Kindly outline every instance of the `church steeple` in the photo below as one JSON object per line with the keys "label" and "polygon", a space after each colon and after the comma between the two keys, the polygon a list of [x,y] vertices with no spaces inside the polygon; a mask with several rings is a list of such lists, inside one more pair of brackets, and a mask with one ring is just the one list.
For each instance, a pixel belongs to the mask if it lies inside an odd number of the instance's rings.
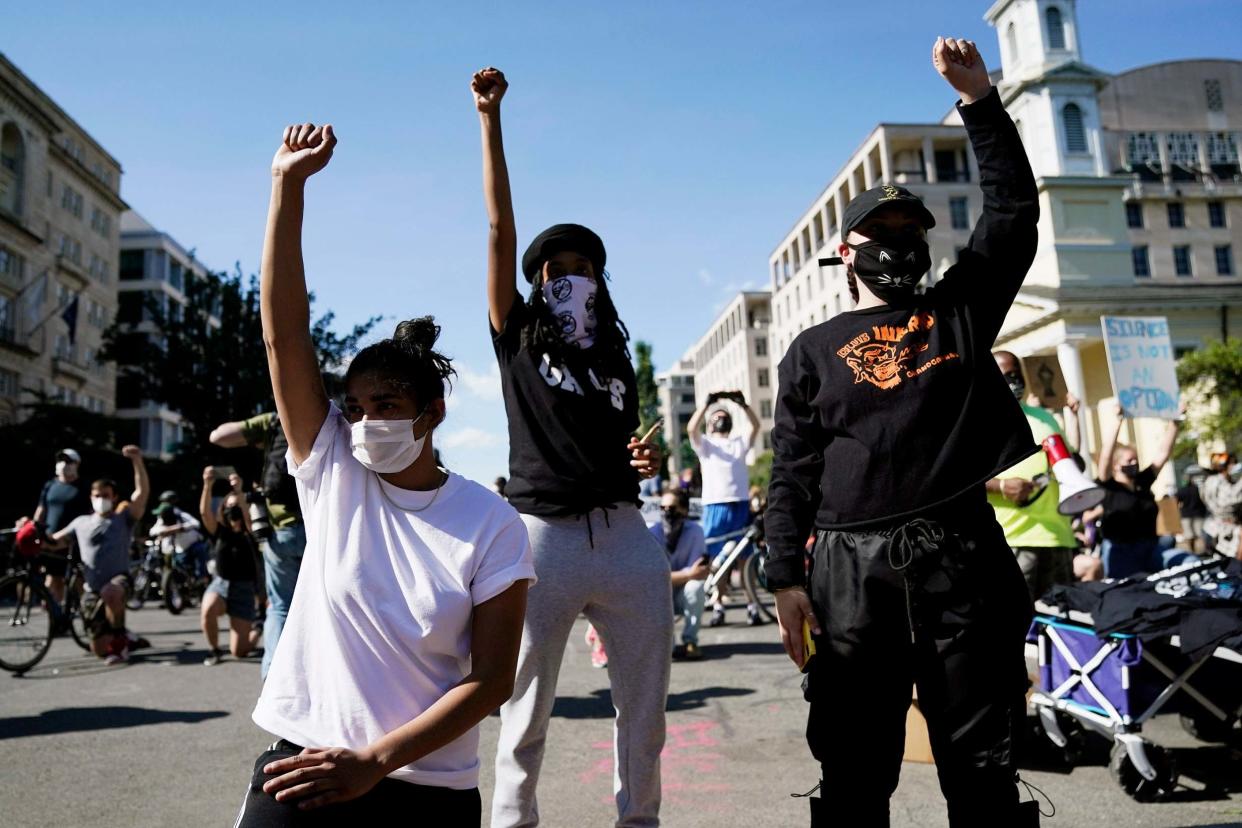
{"label": "church steeple", "polygon": [[1076,0],[997,0],[984,17],[998,31],[1003,77],[1000,87],[1003,99],[1012,117],[1020,126],[1036,176],[1105,175],[1097,94],[1108,76],[1082,63],[1076,13]]}

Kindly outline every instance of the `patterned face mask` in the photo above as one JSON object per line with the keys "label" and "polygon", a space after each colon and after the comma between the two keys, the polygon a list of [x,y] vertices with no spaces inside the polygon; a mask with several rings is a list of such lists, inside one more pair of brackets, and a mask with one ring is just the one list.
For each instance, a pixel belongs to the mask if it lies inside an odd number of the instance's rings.
{"label": "patterned face mask", "polygon": [[853,270],[858,279],[865,283],[875,296],[886,303],[908,299],[931,265],[929,246],[924,239],[904,240],[896,241],[869,241],[861,244],[848,246],[855,251]]}
{"label": "patterned face mask", "polygon": [[543,292],[546,303],[559,324],[562,336],[566,342],[582,349],[589,348],[594,344],[596,325],[595,309],[597,290],[596,281],[580,275],[568,275],[549,280],[543,285]]}

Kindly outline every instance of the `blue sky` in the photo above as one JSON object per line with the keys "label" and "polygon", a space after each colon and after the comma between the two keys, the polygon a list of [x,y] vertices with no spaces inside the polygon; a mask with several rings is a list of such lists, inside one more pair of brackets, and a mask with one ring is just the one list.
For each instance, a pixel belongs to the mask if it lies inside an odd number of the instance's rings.
{"label": "blue sky", "polygon": [[[873,125],[880,121],[935,121],[955,98],[929,65],[930,45],[938,33],[975,38],[990,67],[999,61],[995,35],[982,19],[988,2],[885,2],[377,3],[23,3],[5,9],[0,49],[123,163],[122,196],[215,269],[257,269],[267,198],[269,161],[286,122],[333,121],[341,142],[331,166],[309,186],[305,249],[309,285],[343,323],[386,313],[385,336],[399,319],[431,313],[445,326],[442,344],[462,373],[438,440],[452,468],[485,481],[506,471],[504,415],[485,323],[485,215],[481,197],[478,124],[467,86],[473,70],[492,63],[511,78],[504,119],[521,246],[548,223],[573,220],[596,228],[607,245],[617,304],[634,337],[652,341],[658,368],[679,357],[738,288],[766,285],[767,255]],[[1242,4],[1234,0],[1090,0],[1078,6],[1084,60],[1108,72],[1187,57],[1241,57]]]}

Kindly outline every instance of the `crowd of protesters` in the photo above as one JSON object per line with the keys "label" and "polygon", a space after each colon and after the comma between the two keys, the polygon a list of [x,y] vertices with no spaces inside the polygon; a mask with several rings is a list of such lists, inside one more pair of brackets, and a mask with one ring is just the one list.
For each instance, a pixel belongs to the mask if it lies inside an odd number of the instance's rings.
{"label": "crowd of protesters", "polygon": [[[196,516],[181,508],[175,491],[162,494],[147,535],[171,558],[181,559],[206,585],[200,615],[208,665],[263,652],[255,722],[276,739],[256,760],[235,826],[304,825],[310,817],[370,824],[410,810],[444,826],[480,825],[478,723],[499,709],[492,826],[538,825],[538,789],[548,732],[565,645],[577,618],[588,619],[596,664],[606,666],[616,715],[614,791],[618,826],[658,825],[670,660],[698,660],[710,575],[748,528],[763,520],[766,569],[786,653],[806,674],[807,742],[822,771],[821,797],[810,797],[814,824],[886,825],[912,683],[917,685],[953,826],[1035,824],[1018,804],[1011,728],[1027,686],[1022,644],[1034,601],[1055,584],[1154,571],[1204,552],[1238,550],[1242,466],[1231,453],[1189,470],[1178,493],[1184,545],[1165,530],[1153,485],[1173,453],[1177,421],[1144,466],[1134,448],[1118,443],[1124,419],[1119,408],[1093,466],[1102,504],[1080,515],[1061,515],[1057,483],[1036,444],[1054,436],[1082,452],[1078,399],[1069,396],[1060,418],[1030,402],[1020,359],[991,348],[1034,254],[1040,197],[1020,140],[973,42],[940,37],[932,64],[960,97],[957,108],[978,161],[985,210],[958,262],[932,289],[916,290],[931,261],[925,233],[936,221],[919,198],[899,186],[881,185],[853,197],[842,214],[842,241],[828,264],[844,264],[856,308],[799,334],[780,364],[771,484],[765,493],[748,479],[759,422],[741,391],[714,388],[687,424],[697,462],[661,488],[661,448],[638,435],[637,386],[625,324],[609,290],[604,240],[579,223],[553,224],[520,249],[499,113],[509,82],[490,66],[470,80],[481,133],[487,269],[483,295],[509,423],[509,473],[486,488],[444,468],[433,446],[455,371],[436,345],[440,330],[430,316],[408,320],[351,360],[341,396],[328,394],[310,337],[301,223],[309,180],[328,166],[338,141],[330,124],[287,126],[275,153],[260,286],[264,343],[273,381],[274,411],[218,426],[212,444],[261,451],[263,472],[251,487],[226,469],[204,468]],[[151,495],[142,452],[125,446],[135,476],[131,491],[106,478],[85,485],[78,452],[63,449],[21,541],[39,544],[52,595],[64,597],[63,564],[47,557],[73,546],[82,566],[95,655],[118,664],[146,644],[125,626],[131,547]],[[725,623],[729,578],[717,578],[708,626]],[[849,701],[866,694],[874,714],[860,718]],[[872,330],[904,349],[869,349]],[[644,521],[640,491],[659,511]],[[747,623],[764,623],[753,603]]]}

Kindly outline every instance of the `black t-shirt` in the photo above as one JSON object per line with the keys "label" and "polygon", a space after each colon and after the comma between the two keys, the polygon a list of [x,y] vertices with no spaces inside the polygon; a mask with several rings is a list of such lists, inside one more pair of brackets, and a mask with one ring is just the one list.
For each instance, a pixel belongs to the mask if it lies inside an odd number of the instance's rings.
{"label": "black t-shirt", "polygon": [[1179,504],[1181,517],[1189,519],[1194,518],[1206,518],[1208,514],[1207,507],[1202,498],[1199,486],[1193,482],[1188,482],[1179,489],[1176,496]]}
{"label": "black t-shirt", "polygon": [[1133,490],[1111,478],[1100,482],[1106,493],[1100,523],[1100,531],[1103,539],[1115,542],[1126,543],[1157,539],[1156,525],[1159,507],[1151,490],[1156,478],[1156,471],[1149,466],[1138,473]]}
{"label": "black t-shirt", "polygon": [[626,447],[638,424],[635,374],[630,361],[619,355],[596,367],[590,350],[567,353],[562,363],[522,347],[521,332],[532,312],[520,297],[516,299],[501,332],[491,331],[500,370],[509,431],[510,473],[506,489],[507,500],[521,513],[548,516],[578,514],[606,505],[638,501],[638,476]]}
{"label": "black t-shirt", "polygon": [[885,305],[838,315],[799,334],[781,361],[773,436],[774,458],[765,526],[769,548],[769,583],[783,587],[804,583],[802,549],[812,529],[851,529],[896,522],[929,511],[979,485],[1037,450],[1026,417],[997,368],[990,350],[1036,251],[1039,192],[1016,130],[994,90],[987,98],[959,108],[978,161],[984,209],[967,246],[941,280],[904,306]]}
{"label": "black t-shirt", "polygon": [[221,523],[212,539],[217,576],[228,581],[253,581],[257,580],[256,567],[256,548],[250,535],[245,532],[236,532]]}
{"label": "black t-shirt", "polygon": [[65,483],[54,477],[46,483],[42,490],[38,503],[44,507],[44,521],[47,533],[52,534],[64,528],[77,516],[92,514],[88,486],[79,480],[72,483]]}

